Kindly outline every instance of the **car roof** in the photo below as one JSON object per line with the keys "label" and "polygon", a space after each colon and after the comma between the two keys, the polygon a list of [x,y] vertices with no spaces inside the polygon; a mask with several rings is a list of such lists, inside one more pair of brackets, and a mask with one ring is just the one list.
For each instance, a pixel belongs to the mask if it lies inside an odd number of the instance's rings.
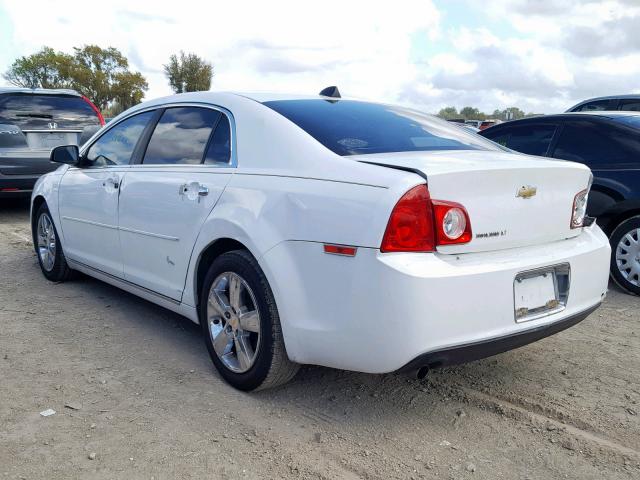
{"label": "car roof", "polygon": [[640,94],[624,94],[620,95],[614,95],[598,97],[591,98],[580,102],[574,105],[567,110],[568,113],[572,110],[581,106],[592,102],[609,100],[613,100],[620,99],[618,100],[629,99],[640,99]]}
{"label": "car roof", "polygon": [[53,89],[35,88],[13,87],[0,87],[0,94],[10,93],[31,94],[38,94],[65,95],[80,96],[80,94],[74,90],[70,89]]}
{"label": "car roof", "polygon": [[584,117],[595,117],[605,119],[609,119],[631,117],[636,117],[640,116],[640,112],[632,111],[595,111],[591,112],[570,112],[555,114],[535,116],[501,123],[491,128],[502,129],[515,125],[533,123],[543,121],[566,119]]}

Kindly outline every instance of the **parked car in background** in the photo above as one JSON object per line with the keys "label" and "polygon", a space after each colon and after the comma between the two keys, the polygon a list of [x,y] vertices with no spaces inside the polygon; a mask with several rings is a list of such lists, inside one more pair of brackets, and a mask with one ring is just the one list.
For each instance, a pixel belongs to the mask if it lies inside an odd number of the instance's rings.
{"label": "parked car in background", "polygon": [[594,178],[586,213],[597,218],[598,223],[609,237],[613,253],[611,260],[611,277],[624,289],[635,294],[640,293],[640,113],[622,112],[590,112],[586,113],[569,113],[531,118],[506,123],[481,132],[483,136],[511,149],[531,155],[543,156],[583,163],[591,168]]}
{"label": "parked car in background", "polygon": [[625,111],[640,111],[640,94],[631,94],[629,95],[610,96],[594,98],[581,102],[567,110],[567,112],[581,112],[604,111],[614,111],[618,110]]}
{"label": "parked car in background", "polygon": [[488,356],[527,344],[576,324],[597,308],[606,293],[610,247],[599,227],[584,220],[591,173],[585,165],[521,156],[433,116],[397,106],[341,99],[334,87],[329,95],[299,97],[280,94],[187,93],[145,102],[119,115],[83,147],[56,147],[51,159],[68,164],[40,178],[32,196],[33,242],[44,277],[59,282],[76,269],[170,309],[199,323],[212,360],[223,378],[244,391],[278,385],[292,378],[301,363],[379,374],[402,369],[418,371]]}
{"label": "parked car in background", "polygon": [[497,119],[489,119],[481,122],[478,128],[480,130],[484,130],[493,126],[496,125],[503,123],[501,120]]}
{"label": "parked car in background", "polygon": [[0,197],[29,195],[37,178],[41,175],[58,167],[49,158],[51,149],[59,145],[78,144],[90,137],[104,122],[100,110],[85,97],[72,90],[9,88],[0,88]]}
{"label": "parked car in background", "polygon": [[482,120],[465,120],[465,125],[467,125],[479,130],[481,123],[482,125]]}

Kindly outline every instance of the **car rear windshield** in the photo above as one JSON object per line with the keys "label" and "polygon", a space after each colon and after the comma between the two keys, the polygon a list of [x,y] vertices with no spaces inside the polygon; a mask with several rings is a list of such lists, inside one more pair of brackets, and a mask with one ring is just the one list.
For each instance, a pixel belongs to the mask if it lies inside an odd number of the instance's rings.
{"label": "car rear windshield", "polygon": [[47,129],[51,128],[64,129],[81,129],[86,126],[96,125],[100,124],[97,114],[89,104],[80,97],[68,95],[36,94],[1,94],[0,99],[0,124],[15,125],[22,129]]}
{"label": "car rear windshield", "polygon": [[416,151],[451,150],[500,150],[499,146],[477,135],[445,121],[410,109],[394,106],[349,100],[303,99],[301,100],[281,100],[264,102],[265,105],[279,113],[303,129],[323,145],[337,154],[342,156],[379,153]]}

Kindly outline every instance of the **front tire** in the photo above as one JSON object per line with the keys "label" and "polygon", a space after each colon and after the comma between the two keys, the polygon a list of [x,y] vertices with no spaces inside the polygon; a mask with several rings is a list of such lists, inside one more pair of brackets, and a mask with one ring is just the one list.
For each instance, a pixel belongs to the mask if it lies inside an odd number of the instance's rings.
{"label": "front tire", "polygon": [[612,250],[611,263],[611,276],[618,285],[623,289],[632,294],[640,295],[640,216],[634,216],[624,221],[615,228],[610,238],[610,242]]}
{"label": "front tire", "polygon": [[32,233],[35,250],[42,273],[49,280],[55,282],[61,282],[67,280],[71,277],[73,271],[69,268],[64,255],[57,231],[47,205],[43,203],[39,208],[36,213],[32,227]]}
{"label": "front tire", "polygon": [[205,278],[200,297],[199,318],[206,344],[214,365],[225,380],[237,389],[247,391],[270,388],[286,383],[293,378],[300,366],[290,361],[286,352],[278,312],[272,292],[265,276],[255,259],[246,250],[236,250],[223,254],[214,260]]}

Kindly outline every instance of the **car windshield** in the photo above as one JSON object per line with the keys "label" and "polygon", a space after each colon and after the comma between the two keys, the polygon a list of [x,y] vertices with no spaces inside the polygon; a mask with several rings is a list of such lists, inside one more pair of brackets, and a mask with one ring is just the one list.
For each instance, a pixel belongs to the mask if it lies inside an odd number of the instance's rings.
{"label": "car windshield", "polygon": [[323,145],[337,154],[342,156],[394,152],[447,150],[487,150],[500,151],[501,147],[476,134],[437,118],[417,111],[401,107],[350,100],[301,99],[303,100],[281,100],[264,102],[265,105],[279,113],[303,129]]}
{"label": "car windshield", "polygon": [[21,94],[6,94],[0,95],[0,124],[6,124],[15,125],[23,129],[36,129],[49,128],[48,123],[55,123],[57,128],[82,128],[86,126],[99,125],[99,120],[97,114],[90,105],[79,96],[43,94]]}
{"label": "car windshield", "polygon": [[620,123],[637,128],[640,128],[640,116],[637,116],[633,115],[631,116],[626,116],[614,117],[611,119],[617,122]]}

